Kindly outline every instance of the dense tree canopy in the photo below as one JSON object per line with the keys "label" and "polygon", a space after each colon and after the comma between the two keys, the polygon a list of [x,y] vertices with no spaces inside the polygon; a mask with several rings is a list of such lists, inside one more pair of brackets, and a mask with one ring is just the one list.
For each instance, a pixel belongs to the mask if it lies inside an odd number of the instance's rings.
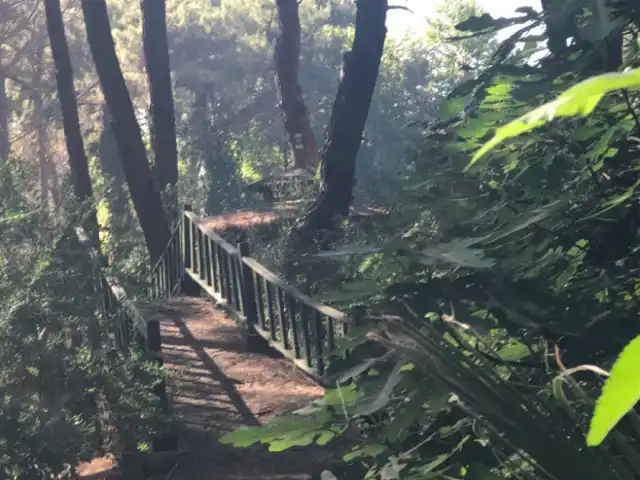
{"label": "dense tree canopy", "polygon": [[[251,238],[254,255],[284,276],[293,261],[303,267],[286,278],[311,295],[356,316],[360,322],[338,348],[351,350],[348,359],[330,358],[330,387],[322,401],[274,423],[278,428],[245,429],[230,434],[222,441],[243,446],[260,442],[279,449],[332,441],[357,429],[357,446],[335,465],[328,465],[321,478],[590,480],[639,478],[638,365],[639,264],[638,139],[640,135],[640,9],[634,0],[542,0],[538,11],[527,6],[494,19],[471,0],[436,1],[420,32],[402,38],[383,29],[388,9],[399,7],[385,0],[219,0],[177,0],[132,2],[122,0],[0,1],[0,478],[49,478],[115,446],[101,438],[112,428],[129,446],[157,427],[148,393],[159,372],[139,359],[96,353],[113,340],[94,283],[97,265],[107,265],[143,298],[150,268],[165,255],[179,204],[189,204],[204,215],[267,206],[249,185],[289,169],[297,129],[303,130],[304,155],[294,165],[310,167],[323,160],[309,189],[270,193],[295,211],[294,218]],[[292,229],[321,206],[334,202],[321,224],[338,221],[341,234],[324,243],[322,253],[300,255],[286,247]],[[93,213],[100,225],[96,251],[82,249],[73,230],[81,224],[94,229]],[[612,373],[591,421],[602,378],[610,369]],[[107,420],[94,415],[100,401],[115,414]],[[87,333],[95,343],[79,346],[75,333]]]}

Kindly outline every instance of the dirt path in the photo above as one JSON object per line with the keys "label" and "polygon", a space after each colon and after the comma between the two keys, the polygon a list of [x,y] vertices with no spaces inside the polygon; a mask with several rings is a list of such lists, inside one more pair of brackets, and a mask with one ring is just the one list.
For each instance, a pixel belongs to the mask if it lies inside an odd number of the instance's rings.
{"label": "dirt path", "polygon": [[286,360],[247,352],[238,328],[227,315],[206,298],[175,298],[162,307],[155,308],[153,315],[161,321],[165,366],[175,377],[170,383],[172,407],[184,429],[180,436],[180,449],[186,453],[177,456],[170,474],[159,477],[170,480],[280,479],[287,480],[311,478],[311,474],[317,474],[331,462],[340,458],[343,446],[315,447],[275,453],[268,453],[265,447],[239,449],[219,444],[217,440],[223,434],[239,427],[260,425],[273,416],[289,412],[307,405],[314,399],[322,396],[324,390]]}
{"label": "dirt path", "polygon": [[338,458],[335,451],[319,448],[301,450],[276,454],[266,452],[264,448],[238,449],[220,445],[217,441],[220,435],[243,425],[260,425],[273,416],[303,407],[323,394],[323,390],[286,360],[246,352],[239,332],[233,321],[206,299],[183,298],[174,300],[162,309],[163,349],[166,367],[179,374],[172,391],[173,409],[182,418],[187,431],[183,447],[191,451],[188,464],[178,466],[171,479],[296,479],[309,478],[308,474],[325,467],[331,458]]}
{"label": "dirt path", "polygon": [[[259,425],[275,415],[289,412],[307,405],[314,399],[322,396],[323,390],[286,360],[246,352],[238,329],[234,323],[207,298],[175,298],[162,307],[154,307],[154,316],[161,320],[163,339],[163,352],[166,368],[174,374],[170,384],[172,407],[184,430],[180,436],[180,450],[185,453],[175,455],[170,472],[154,477],[169,480],[245,480],[272,479],[287,480],[311,478],[311,474],[317,474],[331,462],[340,458],[344,445],[332,445],[269,454],[263,447],[237,449],[219,444],[217,440],[223,434],[244,425]],[[108,478],[100,475],[88,478]]]}

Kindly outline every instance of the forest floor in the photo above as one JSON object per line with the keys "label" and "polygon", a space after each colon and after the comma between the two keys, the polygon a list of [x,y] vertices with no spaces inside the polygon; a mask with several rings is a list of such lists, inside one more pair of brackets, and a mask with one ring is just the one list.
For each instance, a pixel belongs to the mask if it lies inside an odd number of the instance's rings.
{"label": "forest floor", "polygon": [[306,203],[298,201],[286,201],[267,205],[262,208],[247,209],[220,214],[214,216],[202,217],[202,223],[213,230],[222,231],[233,228],[238,229],[247,229],[270,224],[280,220],[294,218],[298,215]]}
{"label": "forest floor", "polygon": [[[171,372],[170,383],[172,407],[183,428],[180,438],[180,453],[176,454],[168,470],[152,478],[168,480],[248,480],[269,479],[290,480],[311,478],[312,473],[317,475],[332,462],[339,460],[348,447],[344,442],[332,442],[323,448],[317,446],[276,453],[269,453],[265,447],[238,448],[222,445],[218,442],[220,436],[239,427],[260,425],[274,416],[290,412],[307,405],[313,400],[322,396],[324,390],[286,360],[263,354],[247,353],[239,330],[233,321],[206,298],[175,298],[162,307],[154,307],[154,314],[162,321],[163,351],[166,368]],[[100,473],[96,469],[109,470],[108,460],[102,459],[81,467],[81,478],[98,480],[118,477],[109,475],[107,471]]]}

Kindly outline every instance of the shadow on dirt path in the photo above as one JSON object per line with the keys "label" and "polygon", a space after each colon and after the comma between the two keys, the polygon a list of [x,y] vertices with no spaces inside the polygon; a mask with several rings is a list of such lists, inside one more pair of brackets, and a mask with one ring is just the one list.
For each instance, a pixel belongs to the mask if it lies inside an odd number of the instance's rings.
{"label": "shadow on dirt path", "polygon": [[155,310],[154,314],[161,320],[165,366],[175,377],[170,382],[172,408],[184,427],[180,440],[185,454],[179,457],[169,480],[228,479],[309,479],[313,473],[317,474],[331,462],[340,458],[346,446],[343,442],[325,447],[314,447],[286,451],[281,453],[269,453],[262,447],[237,449],[219,444],[217,439],[225,433],[240,427],[260,425],[273,416],[290,412],[307,405],[313,400],[322,396],[324,390],[285,359],[246,352],[242,336],[233,321],[210,301],[203,298],[178,298]]}
{"label": "shadow on dirt path", "polygon": [[[287,413],[305,406],[323,394],[323,389],[286,360],[265,355],[247,352],[240,331],[231,319],[208,299],[183,297],[170,300],[164,305],[151,307],[145,316],[160,320],[162,333],[164,363],[167,370],[172,410],[180,425],[179,438],[180,452],[169,457],[167,466],[163,467],[163,473],[149,478],[168,480],[288,480],[317,478],[322,470],[339,459],[349,446],[345,440],[334,441],[323,447],[316,446],[270,454],[265,447],[238,448],[222,445],[217,441],[221,435],[243,426],[258,426],[274,416]],[[85,474],[80,478],[97,480],[118,478],[117,474],[109,473],[113,463],[102,465],[102,458],[81,467]]]}

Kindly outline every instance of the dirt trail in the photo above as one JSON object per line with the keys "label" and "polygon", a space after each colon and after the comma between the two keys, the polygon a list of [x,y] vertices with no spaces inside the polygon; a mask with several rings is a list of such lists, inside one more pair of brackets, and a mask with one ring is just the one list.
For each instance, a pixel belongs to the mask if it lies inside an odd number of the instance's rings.
{"label": "dirt trail", "polygon": [[[206,298],[175,298],[162,307],[155,308],[153,315],[161,320],[165,365],[176,377],[170,384],[173,411],[180,419],[185,431],[180,435],[180,448],[184,453],[176,456],[171,471],[155,478],[170,480],[247,480],[270,479],[289,480],[311,478],[311,474],[317,474],[331,462],[340,458],[345,446],[331,443],[326,447],[315,447],[269,454],[264,447],[238,449],[219,444],[217,440],[222,434],[244,425],[259,425],[275,415],[286,413],[304,406],[322,396],[323,390],[286,360],[246,352],[239,330],[231,319]],[[96,479],[108,477],[91,476]]]}

